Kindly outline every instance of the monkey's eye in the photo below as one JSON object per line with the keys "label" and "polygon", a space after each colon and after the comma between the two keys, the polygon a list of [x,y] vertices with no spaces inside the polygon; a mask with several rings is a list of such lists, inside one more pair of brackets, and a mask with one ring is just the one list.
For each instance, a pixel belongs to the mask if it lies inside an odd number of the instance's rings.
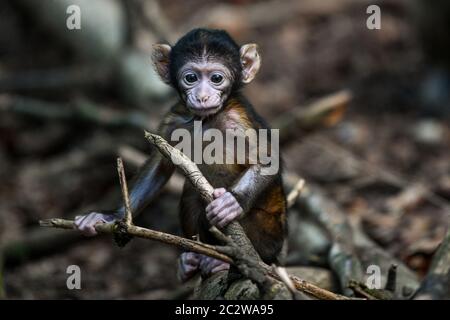
{"label": "monkey's eye", "polygon": [[213,74],[211,77],[211,81],[216,84],[218,84],[222,82],[223,80],[223,76],[219,74]]}
{"label": "monkey's eye", "polygon": [[187,74],[186,74],[184,78],[186,82],[191,84],[197,81],[198,80],[197,76],[193,73],[189,73]]}

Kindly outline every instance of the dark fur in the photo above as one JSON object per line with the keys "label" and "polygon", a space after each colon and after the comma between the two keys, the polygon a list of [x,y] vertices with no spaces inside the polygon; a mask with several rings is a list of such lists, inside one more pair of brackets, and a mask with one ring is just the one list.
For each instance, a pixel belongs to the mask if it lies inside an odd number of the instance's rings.
{"label": "dark fur", "polygon": [[[258,174],[260,165],[236,164],[201,164],[199,168],[211,184],[216,188],[224,187],[235,195],[245,214],[240,221],[247,235],[264,261],[268,263],[279,262],[279,256],[282,250],[287,231],[286,218],[286,202],[281,177],[281,168],[277,175],[265,176]],[[169,63],[172,86],[179,91],[176,76],[178,70],[188,61],[206,58],[219,60],[232,71],[234,79],[231,92],[220,111],[202,120],[204,128],[214,128],[225,131],[229,127],[237,124],[247,128],[261,129],[269,128],[265,121],[258,115],[250,103],[238,92],[241,85],[241,75],[240,48],[225,31],[201,29],[195,29],[180,39],[171,50]],[[139,174],[131,194],[132,212],[138,212],[156,195],[155,188],[159,189],[167,181],[174,171],[173,165],[160,155],[156,154],[148,161]],[[209,226],[205,213],[205,204],[190,184],[186,182],[181,200],[180,217],[184,234],[188,238],[200,233],[201,240],[211,243],[216,241],[208,232]],[[159,132],[169,143],[173,129],[184,128],[192,132],[194,120],[198,120],[185,106],[184,101],[180,100],[167,114],[161,124]],[[251,175],[243,179],[246,174]]]}
{"label": "dark fur", "polygon": [[221,62],[229,68],[233,76],[234,84],[233,90],[240,88],[242,67],[240,61],[239,47],[226,31],[209,29],[198,28],[191,31],[177,41],[177,42],[172,48],[170,55],[170,76],[172,85],[176,88],[178,88],[176,76],[177,71],[188,61],[197,61],[206,57]]}

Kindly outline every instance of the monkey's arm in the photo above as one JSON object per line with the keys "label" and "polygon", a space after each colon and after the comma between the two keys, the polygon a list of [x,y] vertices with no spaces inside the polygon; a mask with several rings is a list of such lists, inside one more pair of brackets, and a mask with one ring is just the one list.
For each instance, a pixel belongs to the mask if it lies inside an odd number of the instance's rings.
{"label": "monkey's arm", "polygon": [[[130,204],[133,215],[137,215],[143,209],[152,201],[169,179],[173,173],[175,168],[172,163],[155,150],[150,158],[140,169],[137,175],[134,179],[130,193]],[[124,216],[125,210],[124,206],[121,206],[117,211],[118,218],[122,218]]]}
{"label": "monkey's arm", "polygon": [[[169,179],[173,173],[175,168],[171,162],[165,158],[155,149],[149,159],[140,169],[133,182],[130,194],[130,204],[132,213],[135,216],[151,202]],[[111,222],[117,219],[124,218],[125,210],[123,205],[117,209],[112,211],[94,211],[82,216],[75,217],[75,224],[76,228],[86,235],[91,236],[96,235],[95,224],[103,222]],[[175,127],[181,116],[173,113],[172,109],[165,117],[162,122],[158,131],[163,137],[167,138]]]}
{"label": "monkey's arm", "polygon": [[[130,196],[130,204],[133,215],[136,215],[150,203],[156,196],[172,175],[175,169],[175,167],[171,161],[167,159],[154,148],[151,156],[140,169],[133,181]],[[167,140],[171,141],[170,137],[174,129],[178,128],[185,120],[186,112],[185,108],[177,104],[165,115],[158,129],[158,133]],[[125,209],[123,205],[117,212],[118,215],[121,219],[125,213]]]}
{"label": "monkey's arm", "polygon": [[223,188],[215,189],[213,195],[215,199],[206,208],[206,216],[210,223],[219,227],[223,227],[233,220],[241,218],[254,206],[259,196],[279,178],[279,174],[265,175],[261,173],[264,167],[258,164],[249,167],[235,184],[228,191]]}
{"label": "monkey's arm", "polygon": [[256,164],[249,167],[244,173],[241,177],[230,189],[230,191],[234,196],[242,208],[244,214],[248,212],[254,205],[259,196],[270,186],[276,181],[279,177],[278,173],[274,174],[263,174],[264,166],[260,164]]}

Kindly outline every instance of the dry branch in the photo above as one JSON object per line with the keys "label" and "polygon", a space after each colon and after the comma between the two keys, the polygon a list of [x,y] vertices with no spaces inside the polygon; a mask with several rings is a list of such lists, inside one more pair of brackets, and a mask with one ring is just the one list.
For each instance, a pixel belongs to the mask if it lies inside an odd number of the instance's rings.
{"label": "dry branch", "polygon": [[[129,235],[134,237],[152,240],[176,246],[184,250],[196,252],[222,260],[229,263],[233,261],[227,256],[218,252],[217,251],[214,246],[188,239],[162,232],[132,225],[130,225],[126,231]],[[41,220],[40,225],[44,227],[49,227],[65,229],[75,229],[74,221],[56,218]],[[116,223],[108,223],[106,224],[97,224],[95,228],[97,232],[105,234],[114,234],[116,231]]]}
{"label": "dry branch", "polygon": [[119,157],[117,160],[117,167],[119,178],[122,193],[124,202],[125,214],[123,221],[128,228],[131,225],[132,221],[132,214],[130,205],[130,201],[129,197],[127,184],[122,159]]}
{"label": "dry branch", "polygon": [[297,199],[299,196],[305,185],[305,180],[303,179],[299,179],[299,180],[294,186],[290,192],[287,197],[287,207],[289,208],[293,206],[297,200]]}
{"label": "dry branch", "polygon": [[[180,237],[162,232],[144,228],[131,225],[127,230],[130,235],[139,238],[154,240],[163,243],[176,246],[184,250],[203,254],[230,263],[234,263],[231,258],[217,251],[215,246]],[[347,299],[347,298],[316,286],[295,276],[289,276],[297,289],[305,292],[319,299],[332,300],[338,300]],[[40,220],[40,225],[44,227],[49,227],[75,230],[74,221],[62,219],[57,218]],[[108,224],[99,224],[95,226],[97,232],[105,234],[113,234],[115,231],[115,225],[113,222]],[[260,263],[261,267],[265,269],[272,277],[278,279],[278,275],[274,272],[271,267],[263,263]]]}
{"label": "dry branch", "polygon": [[[269,292],[273,284],[273,280],[266,276],[267,272],[260,267],[261,259],[248,238],[239,222],[233,221],[224,228],[225,236],[217,228],[213,227],[209,230],[220,240],[226,243],[226,246],[220,248],[221,252],[228,254],[235,260],[235,264],[242,274],[256,282],[263,292]],[[205,202],[209,203],[213,201],[213,194],[214,188],[203,175],[194,162],[193,162],[179,150],[173,147],[161,137],[157,135],[145,132],[145,136],[164,156],[172,161],[183,173],[192,184]]]}
{"label": "dry branch", "polygon": [[[214,188],[207,180],[200,171],[195,163],[193,162],[179,150],[173,147],[160,136],[146,132],[145,136],[162,154],[173,162],[183,173],[189,180],[206,203],[213,201],[213,195]],[[256,252],[241,226],[238,222],[234,221],[227,225],[224,229],[226,235],[230,236],[233,241],[244,251],[251,257],[254,259],[260,260],[259,256]]]}
{"label": "dry branch", "polygon": [[337,274],[339,278],[342,290],[348,294],[352,293],[347,288],[350,280],[361,281],[363,273],[361,263],[355,252],[351,227],[348,222],[345,216],[333,202],[324,197],[316,190],[312,191],[310,187],[304,189],[299,199],[299,205],[318,221],[328,232],[332,240],[332,246],[330,250],[328,259],[331,267]]}
{"label": "dry branch", "polygon": [[[201,173],[193,162],[179,150],[171,146],[169,143],[159,136],[146,132],[145,135],[148,140],[157,147],[160,152],[165,156],[170,159],[179,167],[194,186],[199,192],[203,199],[208,202],[213,201],[212,193],[214,189]],[[225,238],[221,234],[219,230],[213,227],[211,230],[214,234],[229,244],[232,243],[240,250],[234,254],[239,253],[238,258],[245,258],[244,264],[251,264],[256,274],[260,272],[259,268],[254,265],[255,260],[265,273],[275,278],[279,277],[273,272],[272,268],[262,262],[239,223],[235,221],[229,224],[225,229],[225,234],[231,238],[231,241]],[[291,277],[297,289],[304,290],[316,296],[327,299],[345,299],[345,297],[340,296],[326,290],[324,290],[295,277]],[[246,276],[254,276],[258,279],[259,275],[249,274],[247,269]],[[245,269],[249,265],[239,269]]]}
{"label": "dry branch", "polygon": [[[234,223],[234,228],[226,227],[226,233],[230,236],[230,240],[221,235],[222,239],[234,244],[234,249],[239,248],[239,251],[233,250],[226,250],[227,247],[217,247],[157,231],[152,230],[131,225],[126,227],[124,231],[131,236],[149,239],[177,246],[186,250],[204,254],[229,263],[237,264],[239,269],[244,275],[248,276],[257,281],[261,281],[261,275],[267,278],[264,282],[272,283],[274,279],[279,279],[278,275],[274,273],[271,267],[265,264],[259,259],[254,259],[253,256],[257,254],[239,223]],[[166,156],[173,160],[172,156],[179,157],[178,160],[182,160],[183,167],[180,167],[197,189],[205,200],[211,201],[213,188],[199,171],[195,164],[190,161],[187,157],[178,150],[170,146],[165,140],[158,136],[146,133],[146,137],[157,145],[158,149]],[[297,277],[291,275],[291,279],[298,290],[304,291],[320,299],[348,299],[347,297],[341,296],[320,288]],[[74,225],[73,221],[58,219],[49,219],[40,221],[41,226],[69,229],[74,229]],[[105,233],[116,234],[120,222],[105,224],[99,224],[95,226],[98,233]],[[240,261],[235,261],[230,257],[219,252],[220,251],[226,251],[235,254]],[[220,234],[219,230],[212,228],[213,233]],[[270,274],[271,280],[266,276]],[[253,253],[250,252],[246,250],[253,250]]]}
{"label": "dry branch", "polygon": [[319,99],[305,106],[296,108],[283,114],[274,121],[273,127],[280,129],[280,142],[286,142],[288,138],[296,134],[299,129],[307,131],[325,126],[331,126],[338,122],[342,117],[348,105],[351,101],[353,96],[351,92],[347,90],[342,90]]}
{"label": "dry branch", "polygon": [[295,300],[308,300],[308,298],[296,289],[294,284],[292,280],[289,276],[285,268],[281,267],[276,267],[278,266],[273,265],[273,269],[279,278],[285,285],[289,290],[293,296]]}
{"label": "dry branch", "polygon": [[[340,233],[340,236],[333,237],[333,239],[338,238],[341,243],[345,241],[346,245],[336,245],[333,254],[329,257],[334,260],[334,266],[342,276],[342,283],[345,287],[350,278],[354,280],[360,277],[361,272],[358,267],[361,263],[358,257],[360,255],[353,251],[354,241],[358,247],[358,253],[362,244],[360,244],[361,232],[358,228],[358,240],[351,239],[355,226],[350,227],[349,222],[341,209],[328,198],[324,196],[322,192],[316,188],[306,188],[297,201],[300,206],[307,209],[307,211],[313,210],[312,214],[329,233],[331,229],[338,229],[330,233]],[[366,251],[371,251],[376,256],[376,260],[383,261],[383,267],[387,261],[389,266],[392,262],[399,264],[402,276],[400,280],[400,285],[415,288],[415,282],[408,278],[409,273],[406,267],[374,244],[365,242],[363,244]],[[286,185],[293,189],[287,197],[293,200],[301,184],[301,180],[296,174],[287,172],[285,176]],[[144,154],[137,150],[132,148],[127,148],[127,152],[120,153],[125,157],[137,166],[140,166],[146,158]],[[178,193],[182,190],[178,187],[171,191]],[[132,157],[125,156],[132,151]],[[347,260],[353,262],[345,264]],[[348,266],[354,266],[349,269]],[[337,232],[340,228],[341,232]]]}

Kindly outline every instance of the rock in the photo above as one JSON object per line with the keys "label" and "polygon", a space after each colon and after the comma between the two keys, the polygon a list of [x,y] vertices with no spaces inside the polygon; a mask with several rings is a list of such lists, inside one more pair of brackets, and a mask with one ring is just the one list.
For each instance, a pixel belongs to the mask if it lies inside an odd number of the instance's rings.
{"label": "rock", "polygon": [[201,283],[194,290],[193,299],[204,300],[213,300],[217,299],[222,298],[226,289],[228,276],[228,271],[221,271],[211,275],[210,277],[203,279]]}
{"label": "rock", "polygon": [[[88,59],[95,59],[103,62],[108,59],[116,57],[123,47],[125,42],[127,28],[125,13],[120,1],[110,0],[42,0],[38,1],[32,0],[21,0],[21,2],[30,12],[37,22],[45,28],[52,34],[56,36],[63,42],[75,50],[77,54]],[[80,8],[81,18],[81,29],[76,29],[70,30],[67,26],[67,19],[71,17],[71,13],[67,13],[67,8],[72,5],[76,5]]]}
{"label": "rock", "polygon": [[226,292],[224,297],[228,300],[254,300],[258,299],[260,294],[258,289],[256,285],[252,281],[248,279],[242,279],[235,281],[231,284]]}
{"label": "rock", "polygon": [[445,129],[440,123],[435,120],[430,119],[426,119],[420,121],[414,126],[413,133],[415,140],[420,143],[431,145],[435,145],[440,143],[443,141],[445,134]]}

